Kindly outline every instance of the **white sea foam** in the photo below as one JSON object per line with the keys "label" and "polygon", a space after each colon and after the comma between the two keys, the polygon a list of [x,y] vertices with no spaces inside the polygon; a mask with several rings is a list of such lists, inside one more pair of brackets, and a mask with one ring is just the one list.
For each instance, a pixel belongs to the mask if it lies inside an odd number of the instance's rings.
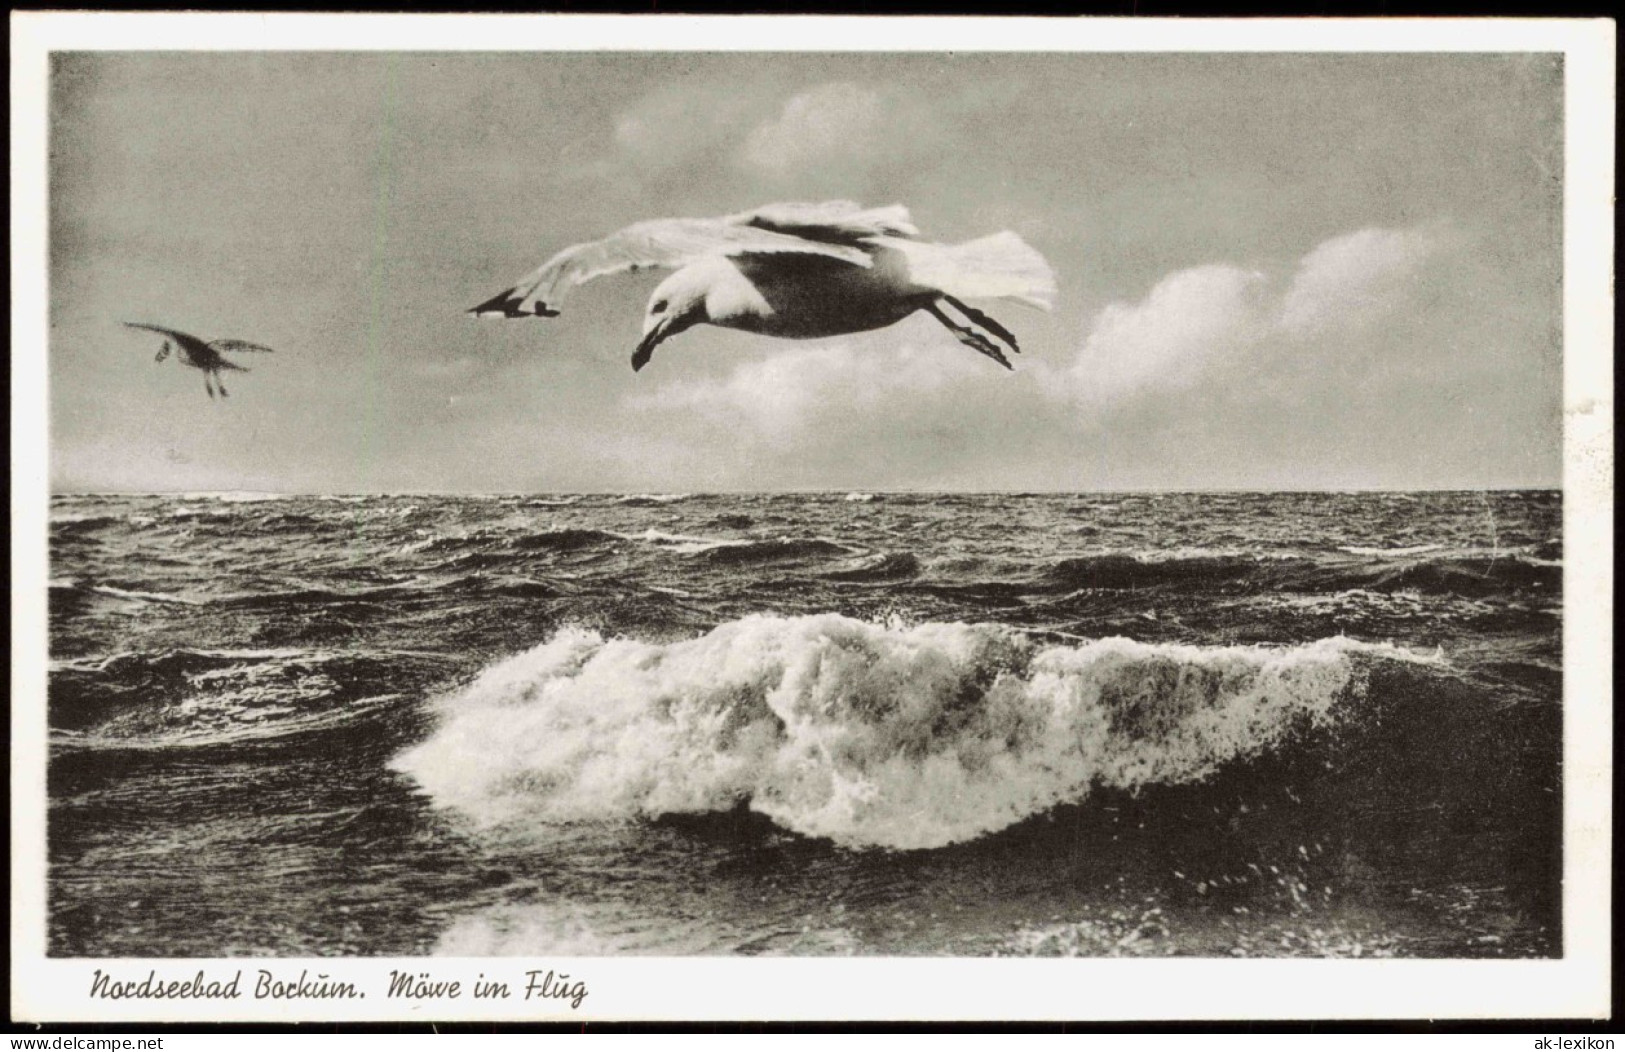
{"label": "white sea foam", "polygon": [[754,616],[728,623],[697,639],[657,646],[568,628],[546,643],[491,667],[465,690],[442,700],[443,723],[429,739],[395,760],[442,805],[462,811],[480,825],[568,823],[726,809],[742,801],[789,829],[855,846],[926,848],[972,839],[1086,794],[1093,784],[1125,788],[1200,780],[1225,762],[1264,751],[1301,727],[1328,722],[1339,699],[1360,688],[1359,652],[1395,652],[1337,637],[1289,649],[1148,644],[1117,638],[1048,646],[996,625],[934,624],[883,626],[824,613],[802,617]]}
{"label": "white sea foam", "polygon": [[415,541],[407,542],[400,545],[391,554],[397,557],[412,555],[432,548],[447,541],[447,537],[427,531],[418,531],[426,535]]}
{"label": "white sea foam", "polygon": [[1484,547],[1480,546],[1448,548],[1437,543],[1410,547],[1392,548],[1349,546],[1340,547],[1339,551],[1360,556],[1401,558],[1424,554],[1431,554],[1440,559],[1449,558],[1479,561],[1505,560],[1533,566],[1560,567],[1564,564],[1561,559],[1542,558],[1532,553],[1537,549],[1531,545],[1511,547]]}
{"label": "white sea foam", "polygon": [[[196,648],[182,652],[206,658],[259,661],[301,659],[307,661],[329,660],[333,655],[329,652],[296,648],[224,649]],[[111,653],[72,658],[51,659],[47,666],[51,672],[72,671],[105,671],[111,666],[118,663],[152,658],[151,654],[138,651],[120,651]]]}
{"label": "white sea foam", "polygon": [[730,538],[721,538],[676,534],[650,529],[639,535],[617,535],[629,540],[641,541],[666,547],[682,554],[692,554],[724,547],[735,547],[750,544],[749,540]]}
{"label": "white sea foam", "polygon": [[226,491],[222,492],[202,491],[177,494],[181,499],[211,499],[227,503],[252,503],[292,499],[292,495],[255,491]]}
{"label": "white sea foam", "polygon": [[440,935],[434,950],[436,956],[472,957],[526,956],[541,953],[566,956],[616,956],[636,952],[639,944],[632,938],[603,933],[585,922],[576,903],[563,907],[543,903],[521,910],[498,913],[493,911],[459,917]]}
{"label": "white sea foam", "polygon": [[[399,702],[401,694],[384,694],[349,700],[343,706],[323,707],[317,704],[332,693],[336,685],[323,677],[282,687],[249,685],[242,689],[192,695],[160,713],[138,712],[113,720],[91,732],[53,732],[53,740],[89,748],[114,748],[122,750],[170,750],[180,748],[201,748],[255,741],[268,741],[351,725],[360,716]],[[194,685],[205,688],[218,685],[194,676]]]}
{"label": "white sea foam", "polygon": [[689,499],[692,495],[687,493],[669,493],[665,494],[628,494],[617,497],[611,502],[618,504],[664,504],[684,501]]}
{"label": "white sea foam", "polygon": [[182,506],[171,510],[167,512],[166,518],[174,520],[203,519],[228,519],[234,517],[234,513],[228,510],[212,508]]}
{"label": "white sea foam", "polygon": [[192,599],[167,593],[136,590],[128,590],[106,585],[94,585],[91,591],[116,598],[134,601],[167,603],[187,605],[201,605],[199,600]]}
{"label": "white sea foam", "polygon": [[1341,546],[1339,550],[1349,554],[1361,556],[1384,557],[1402,557],[1416,555],[1440,550],[1444,546],[1437,544],[1424,544],[1409,547],[1391,548],[1355,546]]}

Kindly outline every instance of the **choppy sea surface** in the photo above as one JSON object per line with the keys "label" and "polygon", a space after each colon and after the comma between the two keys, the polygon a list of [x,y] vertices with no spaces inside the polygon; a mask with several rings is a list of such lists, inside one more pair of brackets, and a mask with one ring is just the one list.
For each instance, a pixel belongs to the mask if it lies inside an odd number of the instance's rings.
{"label": "choppy sea surface", "polygon": [[953,495],[907,494],[279,497],[251,494],[55,497],[50,528],[49,952],[63,956],[804,954],[1532,957],[1561,954],[1561,494],[1526,492]]}

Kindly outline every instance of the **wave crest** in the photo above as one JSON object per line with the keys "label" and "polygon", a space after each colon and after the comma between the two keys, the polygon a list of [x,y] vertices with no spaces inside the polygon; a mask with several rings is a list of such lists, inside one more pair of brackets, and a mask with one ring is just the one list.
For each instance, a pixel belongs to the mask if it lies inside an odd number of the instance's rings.
{"label": "wave crest", "polygon": [[557,551],[574,551],[586,548],[611,544],[626,539],[619,535],[605,531],[583,528],[557,527],[552,529],[513,538],[508,542],[512,548],[527,551],[544,550]]}
{"label": "wave crest", "polygon": [[395,759],[440,804],[458,809],[482,825],[599,821],[730,809],[744,802],[788,829],[855,847],[932,848],[984,835],[1087,793],[1092,784],[1125,788],[1199,780],[1229,761],[1259,753],[1303,728],[1328,722],[1338,701],[1363,686],[1362,652],[1404,653],[1338,638],[1289,649],[1152,645],[1115,637],[1072,646],[1045,645],[1001,626],[932,623],[894,628],[823,613],[804,617],[751,616],[682,643],[648,644],[569,628],[535,649],[492,666],[467,688],[443,701],[443,724],[428,740]]}
{"label": "wave crest", "polygon": [[1234,579],[1258,568],[1259,560],[1247,556],[1209,553],[1163,558],[1144,558],[1123,552],[1062,559],[1046,571],[1043,580],[1054,586],[1067,589],[1125,589],[1172,584],[1191,584]]}
{"label": "wave crest", "polygon": [[703,561],[730,566],[761,563],[813,560],[854,555],[856,550],[833,540],[810,537],[787,537],[774,539],[743,541],[712,546],[696,553]]}

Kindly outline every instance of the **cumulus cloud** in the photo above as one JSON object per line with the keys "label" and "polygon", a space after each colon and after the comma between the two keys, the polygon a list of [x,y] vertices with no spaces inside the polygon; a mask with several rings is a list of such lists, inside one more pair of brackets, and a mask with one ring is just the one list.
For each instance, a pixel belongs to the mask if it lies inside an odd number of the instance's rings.
{"label": "cumulus cloud", "polygon": [[635,410],[693,411],[721,425],[748,427],[773,445],[792,446],[810,431],[837,428],[880,415],[896,421],[899,405],[921,410],[933,398],[976,373],[975,362],[955,355],[956,346],[920,350],[910,345],[872,350],[843,343],[785,349],[739,365],[726,378],[676,381],[651,394],[632,399]]}
{"label": "cumulus cloud", "polygon": [[880,145],[885,109],[881,95],[870,89],[848,81],[821,84],[791,97],[777,116],[758,125],[746,139],[738,156],[742,166],[772,175],[784,175],[811,164],[826,164],[833,160],[865,157]]}
{"label": "cumulus cloud", "polygon": [[[614,115],[608,128],[607,152],[574,170],[579,178],[633,187],[649,175],[669,177],[704,167],[710,185],[736,178],[751,188],[786,193],[860,197],[871,190],[890,193],[899,181],[935,171],[940,159],[973,149],[965,127],[997,102],[971,85],[948,95],[929,95],[905,83],[872,85],[849,79],[796,86],[787,96],[766,80],[742,84],[733,80],[690,83],[686,80],[647,94]],[[1010,226],[1029,216],[1019,214],[1000,222]]]}
{"label": "cumulus cloud", "polygon": [[1096,317],[1073,372],[1091,391],[1118,394],[1149,386],[1185,386],[1201,374],[1211,359],[1233,354],[1266,331],[1265,274],[1226,265],[1209,265],[1177,272],[1161,280],[1140,304],[1110,304]]}
{"label": "cumulus cloud", "polygon": [[762,114],[762,102],[726,83],[695,85],[682,83],[646,96],[616,117],[612,135],[617,147],[641,166],[660,169],[681,165],[698,156],[712,156],[732,140],[741,124],[747,125]]}
{"label": "cumulus cloud", "polygon": [[1305,255],[1282,299],[1277,325],[1282,331],[1301,336],[1311,336],[1344,326],[1370,324],[1397,304],[1434,247],[1435,236],[1417,229],[1399,230],[1371,228],[1332,238]]}
{"label": "cumulus cloud", "polygon": [[576,170],[578,177],[635,189],[649,177],[677,177],[704,169],[712,185],[724,176],[777,187],[783,192],[850,196],[861,193],[868,174],[912,151],[936,150],[942,138],[931,109],[912,94],[896,88],[877,89],[851,81],[833,81],[802,87],[789,95],[726,81],[691,83],[683,82],[649,93],[616,114],[608,129],[610,151]]}
{"label": "cumulus cloud", "polygon": [[1111,303],[1096,316],[1069,374],[1074,394],[1087,400],[1117,398],[1147,389],[1164,390],[1186,388],[1221,368],[1247,365],[1261,369],[1281,356],[1328,337],[1346,337],[1366,331],[1403,303],[1436,245],[1436,236],[1424,231],[1370,228],[1335,237],[1315,247],[1300,260],[1290,279],[1273,278],[1265,272],[1221,264],[1195,267],[1166,276],[1138,303]]}

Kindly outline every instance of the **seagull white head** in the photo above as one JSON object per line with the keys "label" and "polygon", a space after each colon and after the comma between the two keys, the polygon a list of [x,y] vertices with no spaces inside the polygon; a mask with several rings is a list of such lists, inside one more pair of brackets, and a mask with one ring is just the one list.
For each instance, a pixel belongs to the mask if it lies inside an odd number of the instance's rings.
{"label": "seagull white head", "polygon": [[646,310],[642,337],[633,356],[633,368],[638,371],[648,362],[656,346],[665,340],[695,325],[712,321],[706,302],[710,286],[702,268],[690,268],[674,273],[659,285],[652,294]]}

